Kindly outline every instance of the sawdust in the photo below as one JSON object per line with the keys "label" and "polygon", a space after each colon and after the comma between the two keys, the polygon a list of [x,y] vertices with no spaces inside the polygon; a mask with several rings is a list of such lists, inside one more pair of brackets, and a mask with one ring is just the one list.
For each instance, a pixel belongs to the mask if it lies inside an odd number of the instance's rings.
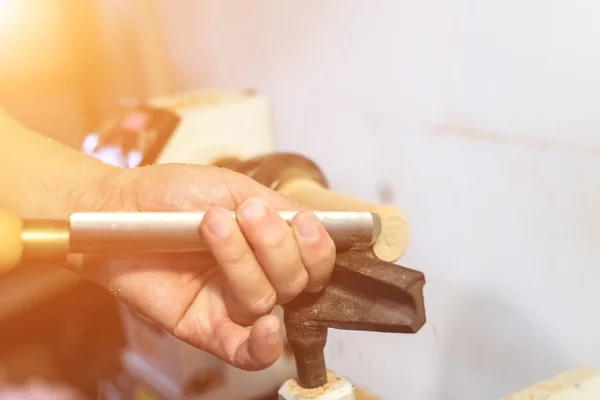
{"label": "sawdust", "polygon": [[289,388],[301,398],[306,400],[315,399],[324,394],[335,387],[340,380],[340,378],[336,375],[334,373],[328,372],[327,375],[328,382],[325,385],[312,389],[301,388],[295,379],[289,382]]}

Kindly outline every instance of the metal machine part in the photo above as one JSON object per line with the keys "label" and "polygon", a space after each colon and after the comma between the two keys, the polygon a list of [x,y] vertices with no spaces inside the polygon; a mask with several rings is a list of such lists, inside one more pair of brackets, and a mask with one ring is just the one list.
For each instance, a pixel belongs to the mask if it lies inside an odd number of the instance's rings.
{"label": "metal machine part", "polygon": [[160,153],[180,124],[180,117],[174,112],[164,107],[156,107],[146,104],[136,104],[121,104],[115,113],[94,132],[86,136],[81,149],[84,153],[108,163],[122,167],[132,168],[155,163]]}
{"label": "metal machine part", "polygon": [[299,385],[304,388],[315,388],[327,384],[327,373],[323,350],[326,344],[328,328],[395,333],[416,333],[426,322],[423,292],[425,282],[424,273],[394,264],[378,260],[357,252],[344,252],[337,256],[334,271],[329,284],[321,293],[313,294],[305,293],[284,306],[285,315],[284,319],[288,340],[296,359]]}
{"label": "metal machine part", "polygon": [[56,259],[64,256],[69,250],[69,227],[67,221],[47,221],[44,220],[40,221],[23,221],[21,235],[21,239],[23,247],[23,257],[29,260],[50,259]]}

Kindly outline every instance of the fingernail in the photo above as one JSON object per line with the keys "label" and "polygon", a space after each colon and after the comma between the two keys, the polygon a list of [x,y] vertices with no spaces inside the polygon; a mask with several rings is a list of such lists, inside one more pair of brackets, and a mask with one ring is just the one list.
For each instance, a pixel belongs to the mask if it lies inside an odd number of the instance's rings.
{"label": "fingernail", "polygon": [[231,228],[232,220],[230,217],[224,218],[221,214],[220,216],[211,218],[207,221],[207,225],[210,232],[215,236],[222,239],[227,238],[231,233]]}
{"label": "fingernail", "polygon": [[266,209],[265,204],[262,200],[258,199],[250,199],[242,204],[239,211],[242,218],[249,221],[257,220],[263,217],[266,213]]}
{"label": "fingernail", "polygon": [[315,216],[313,214],[309,214],[302,217],[299,222],[298,227],[298,231],[301,236],[306,239],[312,240],[317,238],[318,234],[318,230],[317,223],[319,223]]}
{"label": "fingernail", "polygon": [[280,336],[279,330],[280,329],[276,328],[272,330],[271,330],[267,333],[266,340],[267,343],[270,344],[275,344],[279,342]]}

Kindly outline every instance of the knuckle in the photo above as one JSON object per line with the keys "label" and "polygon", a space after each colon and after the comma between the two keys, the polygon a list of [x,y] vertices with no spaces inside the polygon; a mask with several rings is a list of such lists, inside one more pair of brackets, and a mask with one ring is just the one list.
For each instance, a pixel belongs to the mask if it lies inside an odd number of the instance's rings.
{"label": "knuckle", "polygon": [[211,338],[211,328],[206,322],[201,319],[184,316],[174,327],[172,330],[174,336],[189,343],[193,343],[196,346],[202,348],[206,348],[207,344],[207,338]]}
{"label": "knuckle", "polygon": [[306,270],[303,270],[298,276],[293,279],[288,283],[279,291],[278,295],[280,303],[284,303],[292,300],[306,288],[309,282],[309,276]]}
{"label": "knuckle", "polygon": [[308,254],[303,255],[307,261],[306,263],[310,265],[326,265],[330,264],[333,265],[335,259],[336,253],[336,249],[333,240],[329,238],[318,245],[308,250]]}
{"label": "knuckle", "polygon": [[276,304],[277,298],[277,294],[274,289],[269,289],[260,299],[249,304],[248,310],[254,315],[260,315],[258,316],[269,314],[272,310]]}
{"label": "knuckle", "polygon": [[214,221],[219,218],[222,214],[223,210],[219,207],[212,207],[205,212],[205,215],[203,219],[203,224],[205,224],[210,221]]}
{"label": "knuckle", "polygon": [[251,257],[253,253],[250,247],[246,245],[234,244],[235,245],[221,247],[221,251],[225,252],[224,253],[228,264],[237,265],[243,264],[248,261]]}
{"label": "knuckle", "polygon": [[306,290],[310,292],[318,292],[326,285],[334,269],[336,253],[334,246],[325,246],[316,252],[310,263],[306,263],[306,267],[310,273],[311,277],[309,285]]}
{"label": "knuckle", "polygon": [[260,245],[271,250],[275,248],[281,247],[285,241],[286,237],[285,231],[279,228],[275,228],[265,232],[264,232],[259,236],[258,241]]}

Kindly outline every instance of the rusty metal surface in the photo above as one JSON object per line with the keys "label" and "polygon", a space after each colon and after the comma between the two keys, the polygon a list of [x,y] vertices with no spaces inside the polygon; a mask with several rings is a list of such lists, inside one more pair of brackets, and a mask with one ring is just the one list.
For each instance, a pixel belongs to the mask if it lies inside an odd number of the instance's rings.
{"label": "rusty metal surface", "polygon": [[319,294],[303,294],[293,301],[284,306],[285,315],[284,319],[289,343],[295,355],[298,373],[298,382],[303,388],[314,388],[324,385],[327,381],[326,368],[323,350],[325,346],[328,328],[395,333],[416,333],[424,324],[426,320],[423,296],[424,274],[420,272],[353,252],[346,252],[338,255],[330,284]]}

